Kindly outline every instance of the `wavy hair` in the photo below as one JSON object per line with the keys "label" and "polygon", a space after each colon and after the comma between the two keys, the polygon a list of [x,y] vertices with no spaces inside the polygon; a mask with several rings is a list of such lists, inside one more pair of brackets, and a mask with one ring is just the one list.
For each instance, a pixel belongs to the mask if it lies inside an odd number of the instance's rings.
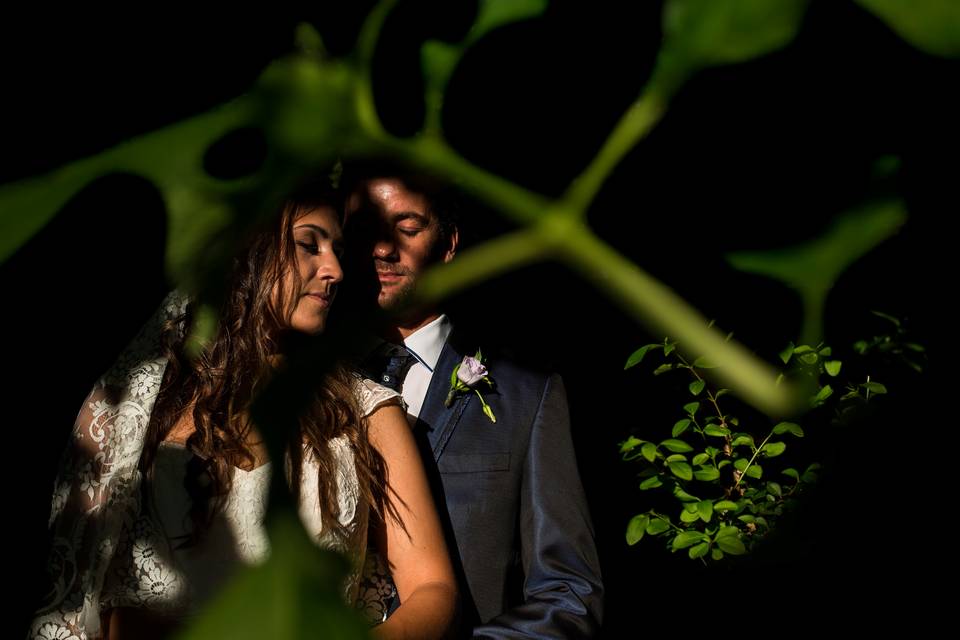
{"label": "wavy hair", "polygon": [[[227,292],[219,312],[219,325],[213,339],[194,360],[186,356],[183,326],[190,326],[193,309],[167,326],[163,344],[169,361],[148,430],[140,463],[144,476],[145,499],[149,499],[153,476],[153,466],[159,445],[182,420],[192,420],[194,428],[185,445],[193,452],[185,483],[192,500],[189,516],[193,524],[191,536],[182,546],[196,544],[211,525],[215,513],[221,509],[232,485],[232,467],[253,468],[258,462],[249,411],[251,403],[276,371],[276,363],[282,358],[291,319],[302,285],[296,265],[293,226],[297,218],[319,207],[338,208],[334,191],[312,185],[287,201],[270,226],[260,229],[234,260],[228,276]],[[382,457],[369,443],[367,423],[360,410],[355,391],[355,376],[342,364],[337,363],[323,376],[287,445],[290,489],[299,503],[304,454],[309,450],[319,467],[318,482],[323,529],[343,538],[347,533],[339,522],[335,461],[329,446],[331,440],[345,435],[354,455],[361,496],[382,520],[388,515],[399,522],[399,516],[387,494],[386,468]],[[285,291],[287,275],[293,274],[293,291]]]}

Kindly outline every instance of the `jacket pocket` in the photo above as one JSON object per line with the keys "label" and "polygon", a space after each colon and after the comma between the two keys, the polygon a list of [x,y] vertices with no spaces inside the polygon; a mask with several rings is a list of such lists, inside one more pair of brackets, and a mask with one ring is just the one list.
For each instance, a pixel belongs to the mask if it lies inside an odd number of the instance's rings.
{"label": "jacket pocket", "polygon": [[438,462],[438,468],[441,473],[462,473],[507,471],[510,467],[510,453],[492,453],[490,454],[443,454]]}

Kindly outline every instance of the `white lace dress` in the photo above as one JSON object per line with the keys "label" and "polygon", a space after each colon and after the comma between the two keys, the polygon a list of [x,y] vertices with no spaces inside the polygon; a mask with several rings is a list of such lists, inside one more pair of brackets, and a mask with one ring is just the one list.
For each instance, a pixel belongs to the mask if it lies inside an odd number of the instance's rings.
{"label": "white lace dress", "polygon": [[[162,443],[156,457],[152,509],[142,507],[141,478],[137,468],[149,419],[167,361],[156,353],[163,321],[180,316],[188,300],[174,291],[111,370],[95,386],[78,417],[56,481],[50,520],[54,535],[49,568],[54,581],[47,603],[31,623],[29,638],[84,640],[100,634],[100,612],[112,607],[140,607],[179,618],[190,617],[223,586],[237,566],[257,564],[268,558],[269,544],[264,525],[271,462],[249,471],[237,468],[224,506],[199,544],[184,548],[178,544],[189,531],[190,499],[182,483],[192,453],[180,444]],[[369,509],[360,497],[353,453],[345,437],[329,442],[337,467],[339,519],[349,534],[346,540],[324,533],[319,508],[316,460],[309,454],[302,459],[300,518],[318,545],[350,553],[362,563],[366,545]],[[398,393],[366,379],[356,378],[355,389],[364,416],[384,404],[401,402]],[[359,571],[354,571],[345,587],[345,597],[352,602],[358,593]]]}

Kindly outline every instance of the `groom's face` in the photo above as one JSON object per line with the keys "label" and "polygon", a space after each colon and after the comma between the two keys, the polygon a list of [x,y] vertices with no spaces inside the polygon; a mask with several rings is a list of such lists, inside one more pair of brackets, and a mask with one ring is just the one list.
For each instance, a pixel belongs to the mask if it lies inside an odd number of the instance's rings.
{"label": "groom's face", "polygon": [[348,199],[346,206],[346,231],[348,247],[356,270],[363,274],[371,288],[376,291],[378,305],[385,310],[398,310],[411,296],[422,273],[432,265],[452,260],[456,249],[456,234],[444,239],[436,216],[431,209],[427,196],[408,187],[402,180],[395,178],[376,178],[360,183]]}

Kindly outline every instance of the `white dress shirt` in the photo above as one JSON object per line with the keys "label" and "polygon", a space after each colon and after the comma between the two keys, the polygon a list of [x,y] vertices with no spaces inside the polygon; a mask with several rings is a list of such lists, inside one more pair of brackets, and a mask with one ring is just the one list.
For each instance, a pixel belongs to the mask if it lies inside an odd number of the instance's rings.
{"label": "white dress shirt", "polygon": [[404,340],[404,345],[417,361],[409,368],[401,388],[402,397],[407,406],[407,411],[411,424],[415,423],[420,412],[442,350],[453,328],[450,319],[444,314],[416,331]]}

